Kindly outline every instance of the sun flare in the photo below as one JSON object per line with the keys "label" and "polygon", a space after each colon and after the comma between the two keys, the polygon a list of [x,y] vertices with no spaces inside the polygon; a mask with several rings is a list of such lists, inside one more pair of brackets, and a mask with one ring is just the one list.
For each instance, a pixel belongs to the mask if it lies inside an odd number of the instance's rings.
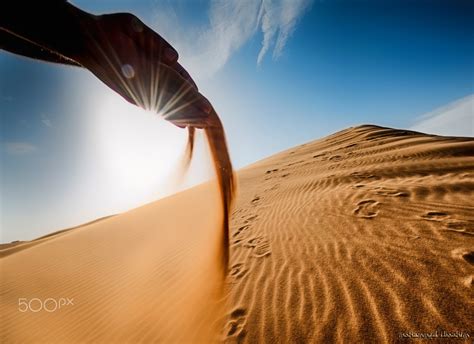
{"label": "sun flare", "polygon": [[137,196],[145,194],[156,194],[158,184],[163,183],[168,176],[173,173],[182,156],[186,140],[185,132],[164,120],[159,115],[130,104],[113,95],[106,98],[99,104],[91,125],[94,133],[93,139],[97,144],[96,153],[100,155],[99,161],[103,162],[103,168],[109,179],[111,184],[119,186],[133,193],[137,192]]}

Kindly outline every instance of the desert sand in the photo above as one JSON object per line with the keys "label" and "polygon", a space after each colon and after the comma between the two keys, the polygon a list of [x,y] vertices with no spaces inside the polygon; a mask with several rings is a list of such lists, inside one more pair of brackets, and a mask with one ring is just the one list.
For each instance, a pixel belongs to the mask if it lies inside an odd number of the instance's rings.
{"label": "desert sand", "polygon": [[[208,183],[130,211],[31,241],[1,246],[1,318],[1,343],[66,343],[209,342],[214,341],[256,343],[360,343],[421,342],[408,336],[436,336],[430,343],[452,343],[473,342],[474,332],[474,139],[437,136],[365,125],[344,130],[327,137],[285,151],[238,171],[238,192],[230,223],[230,270],[226,282],[222,280],[219,262],[222,241],[220,199],[217,184]],[[37,308],[48,299],[70,298],[74,303],[49,312]],[[25,312],[19,310],[19,298],[36,299]],[[55,303],[49,300],[47,305],[51,310]]]}

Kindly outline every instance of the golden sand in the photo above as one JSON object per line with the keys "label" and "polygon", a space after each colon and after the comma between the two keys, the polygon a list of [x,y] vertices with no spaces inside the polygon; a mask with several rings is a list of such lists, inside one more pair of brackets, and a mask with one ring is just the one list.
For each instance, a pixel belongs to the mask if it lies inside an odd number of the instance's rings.
{"label": "golden sand", "polygon": [[[430,343],[464,343],[469,339],[441,338],[445,335],[474,337],[474,209],[472,202],[474,187],[474,139],[443,137],[373,126],[359,126],[291,149],[254,164],[238,172],[239,192],[230,220],[230,270],[226,286],[227,302],[224,307],[218,301],[222,283],[219,257],[222,243],[222,195],[217,184],[206,184],[127,212],[37,240],[4,247],[0,252],[2,321],[0,325],[1,343],[67,343],[208,342],[216,340],[232,343],[404,343],[417,341],[406,336],[434,336]],[[53,312],[19,312],[18,299],[74,298],[74,304]]]}

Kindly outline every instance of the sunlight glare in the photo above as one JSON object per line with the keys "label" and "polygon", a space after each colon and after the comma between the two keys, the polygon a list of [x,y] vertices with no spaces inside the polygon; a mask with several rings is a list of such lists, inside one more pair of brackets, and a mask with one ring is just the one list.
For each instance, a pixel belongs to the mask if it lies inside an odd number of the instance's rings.
{"label": "sunlight glare", "polygon": [[97,144],[98,160],[104,165],[100,167],[106,175],[110,185],[125,190],[129,193],[128,197],[141,202],[148,201],[163,193],[169,193],[171,190],[163,190],[167,178],[174,173],[183,154],[186,141],[185,132],[166,121],[158,115],[128,103],[115,95],[106,97],[97,108],[96,115],[91,125],[95,131],[94,140]]}

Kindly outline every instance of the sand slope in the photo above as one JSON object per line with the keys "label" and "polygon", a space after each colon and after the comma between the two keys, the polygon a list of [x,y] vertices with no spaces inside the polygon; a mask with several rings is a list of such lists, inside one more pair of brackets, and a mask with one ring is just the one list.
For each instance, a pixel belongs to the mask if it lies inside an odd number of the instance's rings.
{"label": "sand slope", "polygon": [[[209,342],[215,335],[214,326],[221,326],[218,322],[221,313],[218,301],[223,288],[222,272],[220,263],[221,221],[216,211],[209,211],[219,207],[220,200],[217,188],[210,185],[204,185],[117,216],[110,217],[28,243],[22,243],[6,249],[0,262],[2,320],[0,324],[0,343],[70,343]],[[57,309],[56,305],[62,298],[73,299],[73,304]],[[23,298],[32,301],[29,309],[22,304]],[[40,299],[47,310],[41,309]]]}
{"label": "sand slope", "polygon": [[241,193],[233,219],[234,227],[231,254],[233,265],[232,303],[238,325],[227,325],[232,337],[243,338],[248,342],[365,343],[397,342],[400,331],[433,332],[439,327],[446,330],[474,330],[473,258],[474,254],[474,140],[432,136],[371,126],[362,126],[340,132],[323,139],[286,151],[240,172]]}
{"label": "sand slope", "polygon": [[[399,337],[403,332],[436,333],[440,337],[429,342],[459,343],[465,340],[440,338],[448,333],[474,337],[474,204],[474,139],[450,138],[370,126],[352,128],[278,154],[239,171],[239,195],[231,219],[230,273],[227,283],[228,302],[223,325],[218,321],[221,311],[212,300],[220,286],[215,266],[220,237],[218,211],[219,201],[215,185],[204,185],[144,207],[44,239],[38,244],[11,252],[1,259],[2,287],[2,336],[4,342],[33,342],[39,338],[46,342],[152,342],[156,341],[205,342],[213,339],[211,326],[201,326],[213,323],[222,328],[220,338],[226,342],[309,343],[362,343],[413,342]],[[75,297],[75,306],[52,313],[18,312],[18,297],[62,297]]]}

